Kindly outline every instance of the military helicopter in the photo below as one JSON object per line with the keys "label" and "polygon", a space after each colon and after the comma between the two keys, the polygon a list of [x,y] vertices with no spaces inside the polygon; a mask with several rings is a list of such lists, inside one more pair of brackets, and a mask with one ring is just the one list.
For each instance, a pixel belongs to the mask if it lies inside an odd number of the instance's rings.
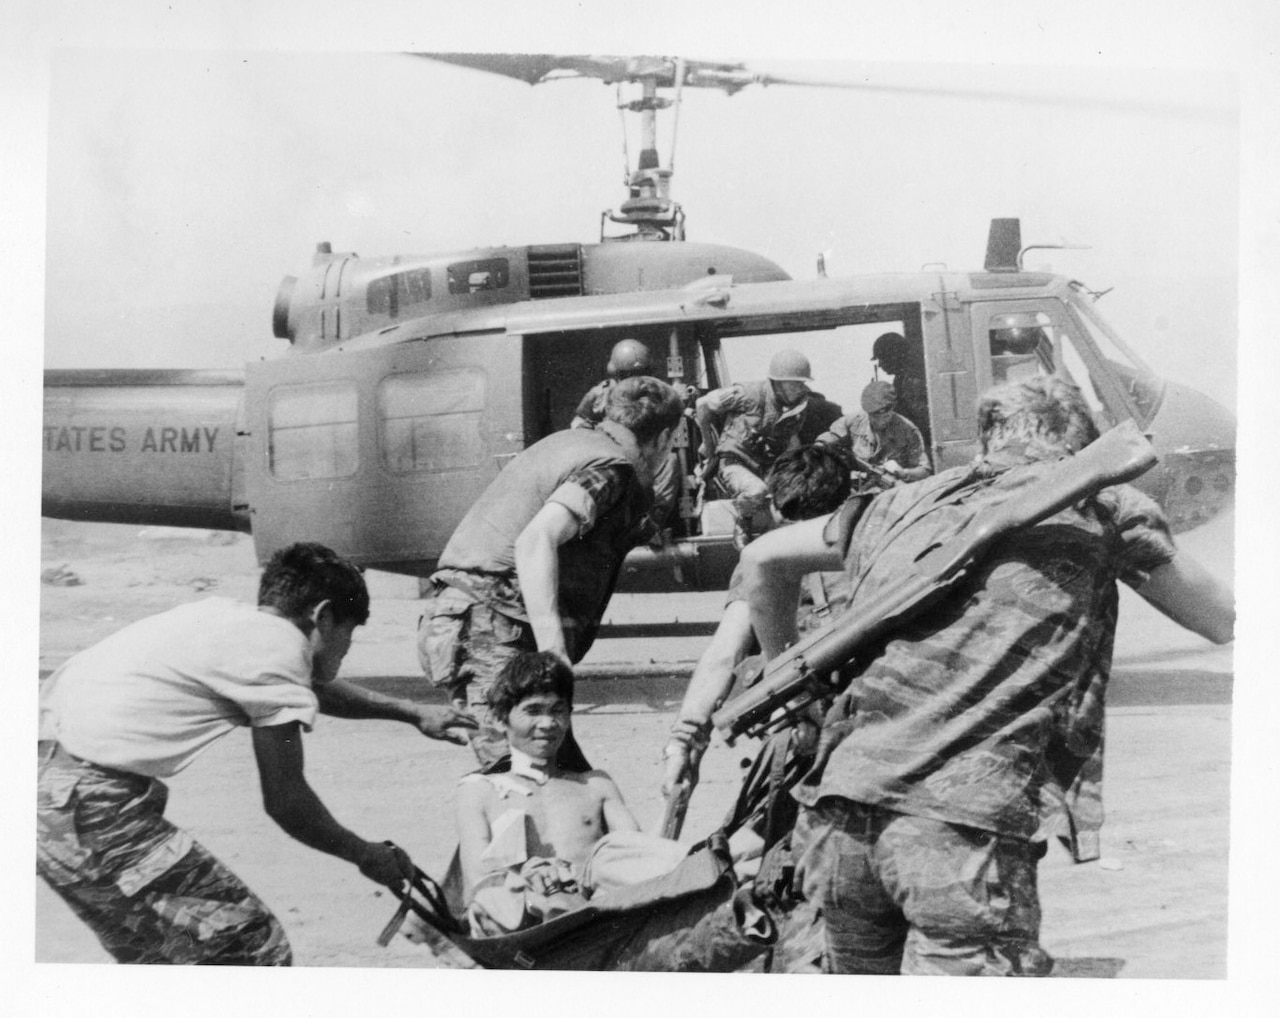
{"label": "military helicopter", "polygon": [[[661,359],[662,373],[678,386],[700,392],[735,380],[731,367],[753,349],[795,347],[866,382],[877,337],[894,332],[913,351],[917,401],[900,408],[921,427],[935,470],[966,462],[976,451],[976,395],[995,382],[1037,372],[1062,374],[1079,384],[1104,427],[1130,419],[1151,434],[1163,459],[1143,481],[1179,530],[1196,526],[1230,506],[1234,490],[1234,419],[1208,396],[1156,376],[1097,312],[1098,292],[1067,276],[1023,268],[1024,248],[1017,219],[994,219],[982,269],[828,277],[820,261],[816,279],[798,280],[762,254],[686,239],[686,212],[671,196],[672,166],[659,159],[657,113],[678,110],[684,89],[713,87],[731,95],[751,85],[816,83],[754,73],[743,64],[648,57],[580,57],[425,54],[439,60],[537,83],[568,74],[640,89],[619,107],[639,118],[641,143],[620,208],[602,212],[598,241],[476,248],[431,255],[363,258],[319,243],[308,271],[282,281],[272,312],[273,333],[290,344],[285,355],[233,370],[46,370],[42,513],[55,518],[223,529],[251,533],[260,559],[297,538],[323,541],[366,567],[425,577],[462,514],[506,461],[545,434],[568,425],[579,397],[599,379],[610,349],[621,338],[637,338]],[[628,559],[622,584],[632,591],[723,588],[736,556],[724,507],[697,497],[692,426],[677,448],[685,490],[669,523],[673,542],[663,549],[638,548]]]}

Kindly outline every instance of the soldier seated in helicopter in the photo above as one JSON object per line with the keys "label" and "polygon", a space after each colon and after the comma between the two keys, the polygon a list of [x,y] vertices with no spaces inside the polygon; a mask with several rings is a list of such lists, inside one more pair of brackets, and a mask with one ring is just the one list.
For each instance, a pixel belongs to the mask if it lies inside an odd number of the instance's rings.
{"label": "soldier seated in helicopter", "polygon": [[884,490],[902,482],[919,480],[931,474],[932,470],[920,431],[909,419],[895,412],[897,397],[893,386],[883,381],[873,381],[866,386],[861,395],[862,412],[844,415],[817,439],[818,444],[827,446],[844,460],[847,467],[853,471],[859,488],[866,490]]}
{"label": "soldier seated in helicopter", "polygon": [[873,345],[872,360],[878,371],[890,375],[897,398],[896,412],[905,417],[924,432],[928,427],[928,403],[922,342],[917,339],[913,341],[896,332],[887,332],[876,338]]}
{"label": "soldier seated in helicopter", "polygon": [[765,474],[782,453],[810,443],[841,416],[842,408],[810,389],[813,379],[809,361],[801,352],[787,348],[772,356],[766,380],[738,383],[711,391],[698,399],[694,408],[702,439],[703,464],[701,474],[704,485],[716,479],[727,496],[732,499],[736,516],[735,542],[740,548],[772,525],[768,513]]}
{"label": "soldier seated in helicopter", "polygon": [[1013,313],[995,317],[990,322],[989,338],[993,383],[1022,381],[1040,374],[1054,374],[1054,363],[1052,342],[1035,314]]}
{"label": "soldier seated in helicopter", "polygon": [[624,379],[644,375],[652,375],[652,356],[647,346],[632,337],[617,342],[612,349],[606,367],[606,378],[595,385],[580,400],[570,424],[571,428],[593,428],[604,420],[608,393],[613,386]]}
{"label": "soldier seated in helicopter", "polygon": [[[617,342],[612,349],[606,368],[606,377],[590,389],[579,402],[569,426],[575,429],[593,429],[605,419],[610,390],[625,379],[652,374],[652,356],[647,346],[632,337]],[[642,537],[654,548],[661,547],[669,538],[664,529],[679,495],[679,477],[674,453],[671,453],[658,469],[653,482],[653,504],[647,515]]]}

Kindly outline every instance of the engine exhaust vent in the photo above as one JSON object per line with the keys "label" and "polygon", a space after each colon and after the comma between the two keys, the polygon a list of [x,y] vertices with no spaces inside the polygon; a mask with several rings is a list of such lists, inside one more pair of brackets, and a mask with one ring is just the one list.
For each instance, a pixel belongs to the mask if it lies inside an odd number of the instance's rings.
{"label": "engine exhaust vent", "polygon": [[581,246],[576,244],[532,246],[528,248],[529,291],[531,298],[536,299],[582,295]]}

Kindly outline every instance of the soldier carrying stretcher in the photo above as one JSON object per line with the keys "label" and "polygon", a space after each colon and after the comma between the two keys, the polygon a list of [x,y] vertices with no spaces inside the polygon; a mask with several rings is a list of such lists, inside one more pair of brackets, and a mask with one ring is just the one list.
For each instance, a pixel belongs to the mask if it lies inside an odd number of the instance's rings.
{"label": "soldier carrying stretcher", "polygon": [[[1233,639],[1234,606],[1231,592],[1173,544],[1162,510],[1146,496],[1122,483],[1053,502],[1048,516],[1015,533],[991,525],[1004,508],[1056,481],[1099,434],[1077,388],[1043,375],[994,389],[979,401],[980,456],[974,463],[870,497],[853,498],[834,515],[781,529],[750,545],[742,559],[752,625],[770,662],[758,691],[743,697],[761,717],[797,692],[786,673],[811,686],[831,667],[848,670],[853,680],[826,720],[815,764],[796,787],[802,807],[791,840],[797,886],[824,918],[827,972],[1044,975],[1053,963],[1039,943],[1040,912],[1035,876],[1043,845],[1035,840],[1051,738],[1064,731],[1071,751],[1086,756],[1098,747],[1121,579],[1172,620],[1218,643]],[[809,637],[794,649],[796,596],[804,573],[843,566],[852,587],[847,632]],[[934,597],[913,607],[896,593],[933,555],[945,560],[954,537],[977,533],[974,558],[959,557]],[[715,723],[739,733],[744,709],[730,702]],[[848,638],[875,608],[883,612],[861,641]]]}

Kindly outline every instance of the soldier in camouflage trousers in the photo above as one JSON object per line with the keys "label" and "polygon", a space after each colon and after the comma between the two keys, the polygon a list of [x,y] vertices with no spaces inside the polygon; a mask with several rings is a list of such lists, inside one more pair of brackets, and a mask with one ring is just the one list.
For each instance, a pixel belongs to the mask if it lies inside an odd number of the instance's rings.
{"label": "soldier in camouflage trousers", "polygon": [[[1135,489],[1119,484],[999,542],[931,611],[910,620],[880,646],[849,685],[845,716],[828,716],[824,739],[832,748],[796,788],[802,807],[793,838],[797,883],[825,920],[827,971],[858,973],[1041,975],[1053,964],[1039,944],[1040,912],[1034,871],[1045,846],[1036,838],[1054,753],[1092,755],[1110,658],[1120,579],[1177,623],[1218,643],[1233,639],[1233,593],[1174,546],[1161,508]],[[794,642],[796,596],[803,573],[843,565],[851,586],[851,613],[898,582],[918,556],[985,508],[996,506],[1098,436],[1089,409],[1077,389],[1056,378],[1041,377],[993,389],[979,403],[980,458],[973,464],[850,502],[832,516],[773,531],[745,549],[742,562],[753,627],[770,659]]]}
{"label": "soldier in camouflage trousers", "polygon": [[363,578],[355,567],[319,544],[298,544],[278,551],[263,571],[257,605],[211,597],[134,623],[68,661],[42,685],[37,818],[37,871],[121,963],[288,965],[292,956],[284,930],[274,915],[232,872],[163,815],[169,790],[160,779],[178,773],[210,744],[238,727],[250,727],[265,809],[287,834],[314,848],[348,861],[377,883],[397,886],[414,871],[406,854],[388,842],[366,841],[334,820],[303,774],[302,731],[310,729],[318,711],[342,717],[405,721],[430,738],[466,744],[460,729],[476,727],[475,720],[453,708],[429,707],[372,693],[336,678],[354,631],[368,617],[369,599]]}

